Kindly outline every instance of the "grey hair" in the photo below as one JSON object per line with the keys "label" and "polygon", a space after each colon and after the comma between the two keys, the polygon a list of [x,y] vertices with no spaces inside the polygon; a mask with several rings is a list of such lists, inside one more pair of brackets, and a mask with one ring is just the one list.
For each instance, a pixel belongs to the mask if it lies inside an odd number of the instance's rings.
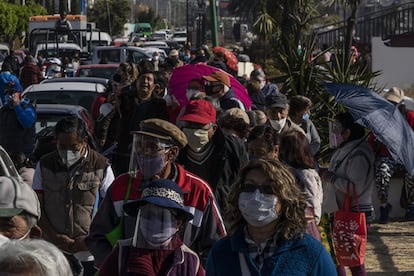
{"label": "grey hair", "polygon": [[8,273],[16,275],[32,275],[55,276],[73,276],[69,263],[61,251],[54,245],[46,241],[38,239],[30,239],[28,240],[11,240],[0,246],[0,273]]}

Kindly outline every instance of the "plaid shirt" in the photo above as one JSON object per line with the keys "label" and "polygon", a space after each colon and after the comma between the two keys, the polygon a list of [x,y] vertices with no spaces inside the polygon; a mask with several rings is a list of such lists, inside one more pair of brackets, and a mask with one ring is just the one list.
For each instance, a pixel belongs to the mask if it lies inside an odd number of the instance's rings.
{"label": "plaid shirt", "polygon": [[22,67],[20,74],[20,81],[23,87],[23,89],[27,88],[30,85],[39,83],[42,79],[41,73],[39,67],[33,63],[29,63]]}
{"label": "plaid shirt", "polygon": [[270,238],[263,242],[258,245],[251,238],[247,230],[247,227],[244,227],[243,232],[244,232],[245,240],[248,246],[248,249],[250,257],[254,260],[254,262],[260,271],[262,267],[265,259],[273,255],[277,246],[277,242],[279,234],[279,232],[277,232]]}

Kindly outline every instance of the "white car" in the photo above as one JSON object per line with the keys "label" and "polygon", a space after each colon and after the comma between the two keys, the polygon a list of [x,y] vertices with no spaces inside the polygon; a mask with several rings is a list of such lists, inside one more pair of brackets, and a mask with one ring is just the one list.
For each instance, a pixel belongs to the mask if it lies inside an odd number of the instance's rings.
{"label": "white car", "polygon": [[187,32],[185,31],[175,31],[172,39],[176,41],[181,44],[185,44],[187,41]]}
{"label": "white car", "polygon": [[[66,81],[65,77],[60,79],[51,79],[57,82],[43,82],[39,84],[35,84],[31,85],[24,90],[22,96],[29,98],[32,103],[37,104],[54,104],[77,105],[83,106],[85,108],[90,111],[93,102],[98,96],[106,91],[106,87],[103,83],[99,83],[105,79],[99,79],[98,83],[92,80],[96,78],[69,78],[70,80]],[[88,81],[80,81],[80,79],[88,79]],[[79,81],[75,80],[79,79]]]}

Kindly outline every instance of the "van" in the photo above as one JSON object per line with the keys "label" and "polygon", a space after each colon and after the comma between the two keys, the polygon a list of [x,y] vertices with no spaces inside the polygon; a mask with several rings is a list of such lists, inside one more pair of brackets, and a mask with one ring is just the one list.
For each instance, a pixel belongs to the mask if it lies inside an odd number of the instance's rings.
{"label": "van", "polygon": [[108,32],[91,31],[93,32],[88,32],[86,36],[87,44],[90,43],[92,44],[90,46],[92,50],[95,46],[107,46],[111,45],[112,41],[112,39]]}
{"label": "van", "polygon": [[134,32],[137,33],[142,33],[145,37],[149,37],[152,33],[152,27],[150,23],[138,23],[135,25],[135,29]]}
{"label": "van", "polygon": [[67,43],[63,42],[61,43],[42,43],[37,45],[35,52],[35,57],[37,58],[39,54],[46,58],[56,57],[61,58],[68,56],[66,57],[73,57],[75,53],[81,55],[82,51],[81,47],[78,44],[74,43]]}
{"label": "van", "polygon": [[143,59],[151,59],[152,55],[143,49],[138,47],[130,46],[96,46],[92,52],[92,64],[99,64],[104,59],[106,63],[114,64],[112,63],[118,64],[126,62],[132,62],[137,64]]}

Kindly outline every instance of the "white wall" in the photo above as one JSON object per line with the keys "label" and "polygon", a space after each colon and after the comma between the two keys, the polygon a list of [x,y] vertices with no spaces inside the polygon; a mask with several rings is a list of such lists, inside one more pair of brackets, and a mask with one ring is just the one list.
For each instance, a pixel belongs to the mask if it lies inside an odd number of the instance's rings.
{"label": "white wall", "polygon": [[406,89],[414,85],[414,47],[389,47],[385,45],[380,37],[372,37],[372,71],[382,71],[382,74],[376,78],[377,83],[379,87],[389,88],[396,86]]}

